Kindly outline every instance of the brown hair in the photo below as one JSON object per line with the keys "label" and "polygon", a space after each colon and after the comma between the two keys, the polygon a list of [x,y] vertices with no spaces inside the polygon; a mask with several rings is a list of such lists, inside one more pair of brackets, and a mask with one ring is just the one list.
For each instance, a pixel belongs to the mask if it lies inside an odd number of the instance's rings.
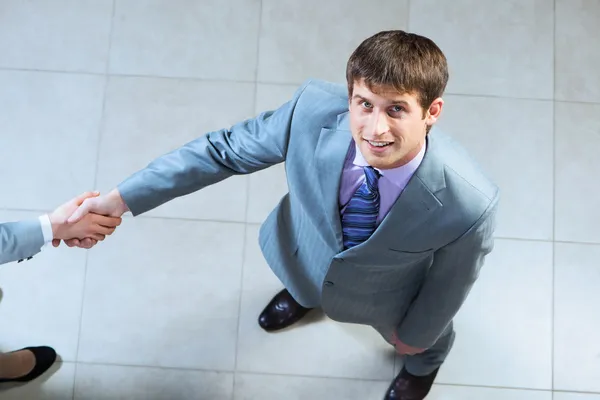
{"label": "brown hair", "polygon": [[425,112],[436,98],[441,97],[445,89],[449,77],[446,57],[436,44],[432,40],[419,35],[398,30],[380,32],[366,39],[357,47],[348,60],[346,74],[349,96],[352,97],[354,82],[363,80],[366,86],[375,93],[381,89],[390,87],[401,93],[407,93],[416,94],[419,103]]}

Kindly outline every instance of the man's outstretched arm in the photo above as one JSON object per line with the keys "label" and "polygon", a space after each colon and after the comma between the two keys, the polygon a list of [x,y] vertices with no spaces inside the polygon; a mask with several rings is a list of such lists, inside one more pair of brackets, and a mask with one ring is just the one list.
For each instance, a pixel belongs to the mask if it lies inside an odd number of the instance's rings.
{"label": "man's outstretched arm", "polygon": [[125,180],[107,195],[85,201],[69,220],[72,224],[90,212],[118,217],[128,210],[135,216],[153,209],[175,198],[186,195],[235,175],[252,173],[284,161],[286,157],[292,121],[298,100],[308,83],[298,90],[291,100],[276,110],[263,113],[257,117],[237,124],[228,129],[211,132],[181,147],[154,160],[145,168],[137,172]]}

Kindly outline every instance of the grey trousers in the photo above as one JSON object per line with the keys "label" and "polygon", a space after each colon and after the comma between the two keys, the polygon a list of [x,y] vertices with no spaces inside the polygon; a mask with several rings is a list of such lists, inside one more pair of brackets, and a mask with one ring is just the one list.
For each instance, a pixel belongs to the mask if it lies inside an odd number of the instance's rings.
{"label": "grey trousers", "polygon": [[[420,354],[403,356],[404,366],[409,373],[416,376],[424,376],[430,374],[442,365],[450,351],[454,343],[455,337],[452,321],[434,345]],[[393,328],[374,327],[388,343],[392,344],[392,338]]]}

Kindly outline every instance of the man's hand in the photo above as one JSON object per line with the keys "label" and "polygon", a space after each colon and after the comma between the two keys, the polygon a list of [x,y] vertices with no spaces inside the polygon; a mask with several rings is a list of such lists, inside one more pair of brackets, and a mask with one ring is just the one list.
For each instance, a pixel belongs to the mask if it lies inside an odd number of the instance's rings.
{"label": "man's hand", "polygon": [[128,208],[117,189],[115,189],[106,195],[85,198],[83,202],[68,219],[68,224],[74,224],[80,221],[85,216],[90,213],[98,214],[113,217],[121,217],[124,213],[128,211]]}
{"label": "man's hand", "polygon": [[[96,214],[103,215],[119,219],[124,213],[128,211],[128,208],[121,197],[117,189],[115,189],[104,196],[95,196],[86,198],[68,219],[67,224],[76,224],[85,221],[85,219]],[[96,244],[90,237],[82,240],[78,238],[72,238],[64,241],[68,247],[74,247],[89,248]]]}
{"label": "man's hand", "polygon": [[392,341],[395,347],[397,353],[401,355],[413,355],[421,353],[425,351],[426,349],[417,348],[409,346],[400,341],[397,337],[395,332],[394,332],[392,337]]}
{"label": "man's hand", "polygon": [[121,218],[108,217],[100,215],[90,214],[76,223],[72,224],[67,223],[68,218],[83,204],[85,200],[97,197],[99,192],[86,192],[81,195],[62,205],[49,215],[52,228],[53,238],[52,242],[55,247],[59,246],[61,240],[78,240],[80,247],[89,248],[93,247],[98,241],[104,240],[105,236],[113,233],[115,229],[121,222]]}

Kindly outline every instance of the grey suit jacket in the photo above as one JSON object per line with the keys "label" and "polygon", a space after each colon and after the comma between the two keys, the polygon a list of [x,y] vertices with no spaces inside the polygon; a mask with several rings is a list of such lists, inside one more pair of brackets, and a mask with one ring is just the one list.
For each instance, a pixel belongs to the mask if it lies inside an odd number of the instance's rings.
{"label": "grey suit jacket", "polygon": [[38,219],[25,221],[5,223],[0,224],[0,265],[14,261],[32,258],[36,254],[40,252],[44,244],[44,239],[41,225]]}
{"label": "grey suit jacket", "polygon": [[329,317],[338,321],[371,325],[396,334],[405,344],[422,348],[430,348],[448,327],[477,278],[485,256],[492,250],[494,221],[498,200],[498,190],[459,144],[434,127],[428,136],[427,149],[421,165],[384,220],[369,240],[343,252],[338,196],[343,163],[351,142],[346,86],[319,81],[309,81],[300,87],[291,100],[276,110],[267,112],[226,129],[211,132],[157,159],[119,185],[120,193],[134,215],[139,215],[179,196],[188,194],[236,174],[248,174],[285,161],[289,191],[261,226],[259,242],[265,258],[275,274],[301,304],[310,307],[321,306]]}

